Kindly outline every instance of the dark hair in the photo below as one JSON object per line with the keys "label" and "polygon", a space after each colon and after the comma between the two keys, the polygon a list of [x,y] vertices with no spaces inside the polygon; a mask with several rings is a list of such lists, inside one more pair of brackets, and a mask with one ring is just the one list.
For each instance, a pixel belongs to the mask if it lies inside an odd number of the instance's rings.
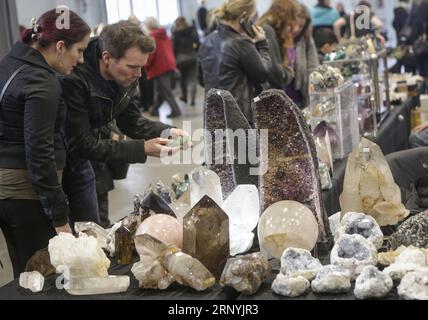
{"label": "dark hair", "polygon": [[360,1],[358,5],[359,6],[366,6],[371,9],[371,4],[367,1]]}
{"label": "dark hair", "polygon": [[26,44],[30,45],[36,43],[45,48],[54,43],[60,41],[64,41],[66,47],[68,47],[83,40],[85,36],[91,33],[91,29],[84,20],[71,10],[68,11],[69,15],[69,28],[58,28],[57,23],[58,19],[62,19],[63,11],[55,9],[53,9],[44,13],[31,28],[25,29],[21,34],[21,41]]}
{"label": "dark hair", "polygon": [[155,42],[153,38],[144,34],[144,33],[140,27],[134,23],[127,21],[119,21],[121,22],[105,26],[100,35],[99,40],[101,51],[108,51],[115,59],[121,59],[125,54],[128,49],[135,47],[139,48],[144,53],[152,53],[155,49]]}
{"label": "dark hair", "polygon": [[318,49],[322,48],[325,44],[333,44],[338,42],[336,37],[333,31],[329,28],[320,28],[315,31],[314,36],[314,40],[316,45]]}

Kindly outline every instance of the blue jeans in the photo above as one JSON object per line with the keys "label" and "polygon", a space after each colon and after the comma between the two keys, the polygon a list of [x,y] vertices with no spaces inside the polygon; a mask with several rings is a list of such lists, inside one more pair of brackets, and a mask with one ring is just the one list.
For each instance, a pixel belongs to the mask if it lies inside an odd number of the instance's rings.
{"label": "blue jeans", "polygon": [[70,220],[72,224],[75,222],[93,222],[100,224],[99,210],[96,191],[95,176],[93,169],[89,161],[75,158],[74,156],[69,156],[67,160],[67,165],[63,174],[63,188],[69,199],[70,215]]}

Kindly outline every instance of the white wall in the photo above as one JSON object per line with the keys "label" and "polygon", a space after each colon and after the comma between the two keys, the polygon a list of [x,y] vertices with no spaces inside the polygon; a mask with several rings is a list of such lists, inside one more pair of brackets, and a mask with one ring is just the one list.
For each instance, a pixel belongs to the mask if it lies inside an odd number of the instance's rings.
{"label": "white wall", "polygon": [[99,23],[107,21],[106,16],[104,0],[16,0],[18,15],[18,20],[20,25],[28,26],[30,24],[32,17],[38,17],[45,12],[60,5],[65,5],[77,13],[92,27],[93,27]]}

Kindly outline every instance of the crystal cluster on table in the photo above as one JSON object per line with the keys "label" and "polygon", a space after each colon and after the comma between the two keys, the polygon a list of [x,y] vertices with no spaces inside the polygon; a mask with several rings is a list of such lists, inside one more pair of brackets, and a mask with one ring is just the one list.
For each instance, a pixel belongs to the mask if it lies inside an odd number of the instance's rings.
{"label": "crystal cluster on table", "polygon": [[373,216],[380,226],[395,225],[402,221],[409,215],[409,211],[405,208],[401,201],[401,192],[395,182],[388,164],[381,150],[378,145],[364,138],[362,138],[358,148],[353,151],[349,157],[345,174],[343,191],[340,197],[340,202],[343,214],[350,212],[361,212]]}

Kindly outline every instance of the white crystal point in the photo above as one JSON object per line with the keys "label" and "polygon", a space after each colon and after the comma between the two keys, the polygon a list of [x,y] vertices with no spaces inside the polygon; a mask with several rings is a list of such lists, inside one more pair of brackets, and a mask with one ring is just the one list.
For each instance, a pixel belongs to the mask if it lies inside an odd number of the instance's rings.
{"label": "white crystal point", "polygon": [[380,228],[375,219],[371,216],[367,215],[363,213],[358,213],[350,212],[345,214],[341,222],[339,227],[335,233],[335,242],[344,234],[359,234],[369,241],[375,245],[376,249],[382,248],[384,236]]}
{"label": "white crystal point", "polygon": [[235,225],[231,225],[229,230],[230,236],[230,254],[231,256],[235,256],[242,253],[248,252],[251,248],[253,244],[255,235],[251,232],[243,231],[239,228],[238,229]]}
{"label": "white crystal point", "polygon": [[398,280],[403,278],[407,273],[417,271],[421,271],[428,270],[428,261],[424,251],[414,247],[411,247],[404,250],[395,258],[395,262],[388,267],[384,269],[384,273],[390,276],[394,280]]}
{"label": "white crystal point", "polygon": [[129,276],[109,276],[105,277],[72,277],[68,280],[64,286],[64,288],[69,294],[74,295],[98,295],[105,294],[122,293],[127,291],[130,284],[130,280]]}
{"label": "white crystal point", "polygon": [[357,298],[361,299],[382,298],[388,295],[388,293],[392,290],[393,286],[393,282],[390,276],[380,271],[374,266],[366,266],[356,280],[356,283],[354,293]]}
{"label": "white crystal point", "polygon": [[328,218],[331,232],[333,235],[337,233],[336,232],[340,225],[341,215],[342,215],[341,212],[339,212],[333,215]]}
{"label": "white crystal point", "polygon": [[96,238],[101,248],[107,249],[109,240],[108,233],[106,230],[97,224],[93,222],[76,222],[74,226],[74,230],[78,234],[82,232],[88,235],[88,236],[92,236]]}
{"label": "white crystal point", "polygon": [[147,289],[155,289],[164,290],[168,288],[174,281],[174,277],[167,272],[160,263],[159,259],[149,256],[140,256],[140,262],[134,264],[131,270],[135,277],[139,282],[140,288]]}
{"label": "white crystal point", "polygon": [[411,272],[405,275],[400,284],[398,288],[398,292],[399,296],[407,300],[428,300],[428,270],[422,271]]}
{"label": "white crystal point", "polygon": [[307,250],[295,248],[287,248],[284,252],[281,258],[281,273],[289,277],[293,277],[302,276],[309,280],[313,280],[322,266],[321,262],[316,258],[312,257],[311,253]]}
{"label": "white crystal point", "polygon": [[110,261],[107,257],[97,241],[94,237],[83,234],[78,238],[76,238],[71,234],[65,233],[61,233],[49,241],[49,246],[48,248],[52,265],[57,269],[57,272],[63,271],[65,266],[71,277],[108,277],[108,272],[107,271],[110,265]]}
{"label": "white crystal point", "polygon": [[268,258],[275,258],[280,259],[285,249],[292,247],[309,250],[313,249],[317,241],[319,233],[319,229],[317,221],[311,210],[301,203],[293,201],[280,201],[267,208],[260,219],[258,227],[258,234],[261,251]]}
{"label": "white crystal point", "polygon": [[333,265],[329,265],[321,268],[316,277],[311,284],[312,290],[316,293],[341,293],[348,292],[351,288],[351,283],[349,273],[344,269],[340,267]]}
{"label": "white crystal point", "polygon": [[295,277],[288,277],[280,273],[274,281],[272,285],[272,289],[276,294],[284,296],[293,298],[298,297],[302,295],[307,292],[310,287],[310,282],[305,278],[301,276]]}
{"label": "white crystal point", "polygon": [[251,249],[253,243],[254,235],[252,232],[257,226],[260,216],[260,207],[259,194],[257,188],[253,185],[239,185],[228,198],[227,198],[222,207],[223,211],[228,215],[230,227],[230,239],[231,257],[246,252]]}
{"label": "white crystal point", "polygon": [[212,199],[221,207],[223,203],[223,198],[221,185],[220,178],[215,172],[204,167],[200,167],[193,170],[189,175],[190,180],[191,202],[191,206],[192,208],[206,195]]}
{"label": "white crystal point", "polygon": [[331,264],[342,267],[350,273],[351,279],[355,280],[362,271],[365,266],[377,264],[377,251],[374,245],[359,234],[347,235],[349,234],[343,234],[338,240],[332,250],[330,258]]}
{"label": "white crystal point", "polygon": [[45,278],[37,271],[33,272],[25,272],[20,274],[19,283],[19,285],[25,289],[28,289],[35,293],[41,292],[43,290]]}

